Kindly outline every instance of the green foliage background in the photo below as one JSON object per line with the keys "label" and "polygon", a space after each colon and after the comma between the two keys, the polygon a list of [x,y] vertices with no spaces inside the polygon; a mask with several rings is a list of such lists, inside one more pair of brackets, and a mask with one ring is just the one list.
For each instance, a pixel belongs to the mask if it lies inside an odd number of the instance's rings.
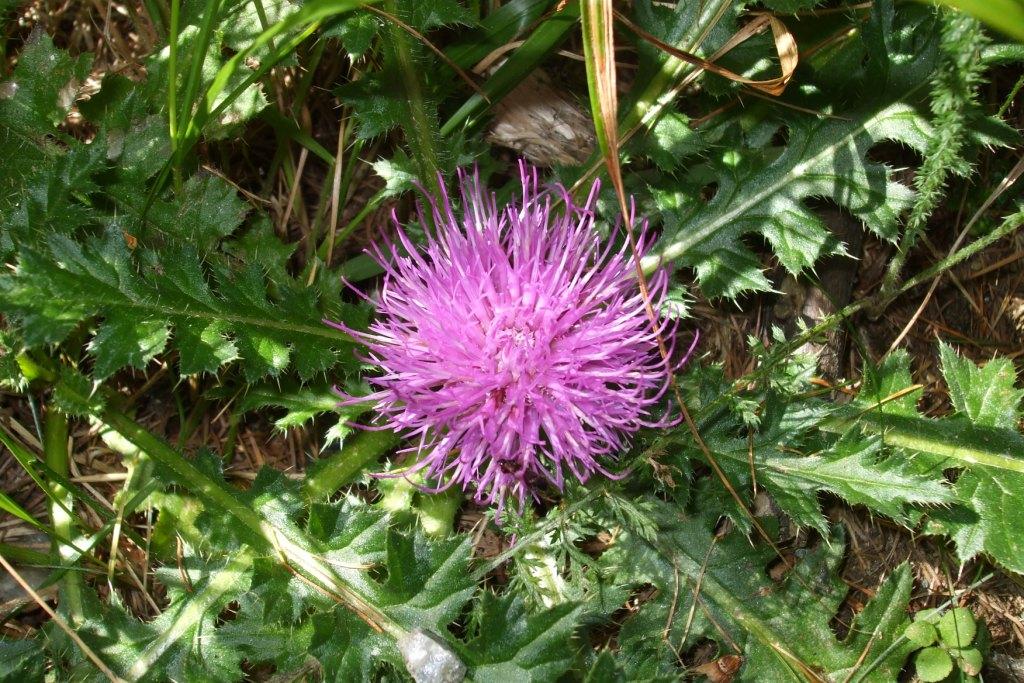
{"label": "green foliage background", "polygon": [[[392,433],[351,433],[346,424],[370,407],[336,408],[331,383],[358,387],[364,372],[351,339],[322,323],[325,318],[365,327],[374,311],[343,291],[341,276],[370,285],[376,273],[346,240],[370,211],[422,182],[428,192],[467,162],[498,180],[501,162],[483,135],[495,103],[562,47],[578,45],[578,3],[512,0],[491,12],[454,0],[391,2],[179,2],[145,4],[163,43],[147,57],[142,81],[107,72],[89,100],[74,101],[92,66],[90,54],[71,55],[38,30],[16,45],[16,66],[0,83],[0,259],[0,384],[41,416],[38,453],[2,419],[3,445],[47,495],[51,518],[38,520],[5,495],[1,507],[51,537],[53,553],[20,562],[44,566],[59,589],[59,616],[116,675],[127,680],[240,680],[257,669],[337,681],[407,679],[398,643],[415,628],[432,632],[466,665],[473,680],[677,680],[694,646],[743,657],[736,681],[895,681],[916,647],[907,637],[912,576],[906,564],[893,571],[840,638],[831,624],[848,593],[839,576],[846,535],[822,510],[823,501],[839,499],[923,534],[949,540],[960,562],[980,558],[1003,571],[1024,574],[1024,439],[1013,362],[997,357],[980,368],[941,342],[941,370],[953,411],[942,418],[920,414],[908,355],[898,350],[864,372],[855,400],[840,404],[814,388],[815,359],[798,351],[801,343],[844,322],[839,314],[792,339],[750,344],[756,370],[737,381],[716,364],[694,361],[678,380],[705,445],[740,500],[733,498],[686,427],[645,434],[620,458],[630,477],[568,488],[555,503],[505,523],[515,542],[497,559],[474,558],[473,534],[450,532],[458,499],[445,503],[388,480],[367,479],[399,441]],[[679,282],[726,306],[771,289],[766,257],[793,275],[812,275],[823,258],[846,250],[813,208],[813,201],[833,201],[904,255],[917,243],[953,178],[972,178],[982,149],[1019,144],[1019,134],[980,103],[978,93],[991,66],[1021,58],[1021,49],[966,15],[918,4],[885,2],[815,15],[813,0],[774,0],[757,7],[779,12],[808,51],[781,102],[749,98],[702,123],[695,116],[743,97],[737,85],[705,74],[683,105],[663,96],[694,68],[623,32],[620,39],[635,48],[635,76],[622,102],[623,152],[627,189],[662,235],[645,267],[671,262]],[[318,459],[301,482],[265,468],[246,491],[225,480],[219,453],[184,453],[137,423],[125,398],[162,361],[173,376],[203,387],[202,407],[237,398],[232,415],[272,408],[281,431],[314,424],[339,448]],[[326,228],[323,209],[303,243],[279,236],[264,209],[246,200],[229,178],[208,169],[207,156],[257,124],[273,131],[277,148],[301,149],[347,189],[358,163],[371,162],[383,182],[347,226]],[[329,84],[346,121],[342,166],[290,109],[273,106],[273,66],[313,75],[325,51],[343,52],[353,69]],[[663,41],[711,55],[746,21],[748,3],[717,0],[668,4],[640,0],[630,6],[631,20]],[[34,639],[0,641],[0,678],[102,680],[94,662],[51,620]],[[129,475],[112,512],[67,478],[68,420],[90,420],[122,458]],[[118,533],[151,548],[167,598],[157,619],[142,621],[100,584],[127,580],[103,559]],[[770,496],[782,516],[819,537],[780,580],[766,573],[777,557],[778,517],[749,515],[754,487]],[[1024,220],[1024,205],[1003,197],[961,258],[1014,231]],[[723,65],[754,78],[772,72],[770,39],[759,35],[722,58]],[[524,41],[472,91],[456,75],[511,40]],[[875,151],[894,142],[920,158],[912,188]],[[896,257],[876,305],[913,286]],[[597,156],[583,165],[551,169],[567,185],[601,171]],[[150,539],[123,521],[149,506],[159,513]],[[70,133],[65,119],[74,107],[92,132],[87,138]],[[583,542],[603,533],[614,539],[601,553],[583,552]],[[92,527],[75,513],[87,507],[102,524]],[[437,42],[442,60],[417,35]]]}

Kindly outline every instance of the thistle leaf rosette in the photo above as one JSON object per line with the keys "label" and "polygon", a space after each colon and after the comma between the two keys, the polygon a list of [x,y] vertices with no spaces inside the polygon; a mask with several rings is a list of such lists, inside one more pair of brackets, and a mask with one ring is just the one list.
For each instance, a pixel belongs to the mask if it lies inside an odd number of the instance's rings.
{"label": "thistle leaf rosette", "polygon": [[[595,204],[600,184],[595,182],[584,205],[577,205],[562,185],[542,187],[536,169],[520,164],[521,197],[502,207],[475,174],[459,173],[461,209],[456,212],[448,195],[419,208],[427,233],[425,247],[417,247],[396,220],[396,238],[371,247],[370,254],[384,270],[376,319],[365,333],[331,322],[367,346],[366,360],[382,370],[368,380],[375,391],[364,397],[344,396],[347,402],[374,401],[382,427],[403,433],[415,442],[403,452],[416,454],[416,463],[406,472],[422,470],[438,491],[454,485],[473,491],[476,502],[502,508],[510,494],[521,506],[546,482],[561,490],[568,475],[584,482],[596,473],[615,477],[608,467],[638,429],[668,425],[673,419],[661,407],[670,376],[685,359],[672,360],[676,324],[667,318],[652,321],[647,313],[627,240],[602,240],[595,228]],[[660,269],[647,284],[654,311],[660,310],[668,284],[668,273]],[[652,241],[644,222],[637,233],[639,257],[647,252]],[[658,335],[670,343],[667,358],[659,354]]]}

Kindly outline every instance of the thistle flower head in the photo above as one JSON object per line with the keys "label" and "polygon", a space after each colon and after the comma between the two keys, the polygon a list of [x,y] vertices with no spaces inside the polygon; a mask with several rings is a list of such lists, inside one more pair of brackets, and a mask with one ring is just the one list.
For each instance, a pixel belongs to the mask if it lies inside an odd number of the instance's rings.
{"label": "thistle flower head", "polygon": [[[655,415],[672,368],[659,353],[657,335],[674,331],[665,319],[653,327],[638,286],[630,246],[602,242],[594,228],[595,183],[585,204],[577,207],[562,186],[540,189],[537,171],[521,164],[522,199],[499,208],[495,196],[482,188],[478,177],[460,173],[461,211],[454,211],[447,195],[429,207],[432,226],[423,249],[416,247],[396,221],[397,239],[370,250],[384,271],[376,320],[365,333],[334,324],[367,345],[369,361],[383,372],[368,379],[375,390],[368,397],[345,397],[347,402],[374,401],[383,426],[414,438],[415,466],[442,489],[452,485],[474,490],[477,503],[503,505],[510,494],[521,505],[544,480],[560,489],[569,474],[583,482],[596,472],[610,476],[606,462],[627,445],[628,436],[644,426],[663,426],[667,418]],[[665,295],[667,275],[660,271],[649,282],[649,295],[656,311]],[[640,257],[650,247],[645,225],[639,232]]]}

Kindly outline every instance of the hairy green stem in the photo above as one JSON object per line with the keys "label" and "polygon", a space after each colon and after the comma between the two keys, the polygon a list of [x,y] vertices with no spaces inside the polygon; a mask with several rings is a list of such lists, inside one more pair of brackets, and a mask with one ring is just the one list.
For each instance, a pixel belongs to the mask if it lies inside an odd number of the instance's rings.
{"label": "hairy green stem", "polygon": [[382,455],[396,446],[400,440],[392,431],[363,431],[349,438],[340,452],[322,459],[315,471],[306,478],[303,484],[303,493],[306,498],[312,500],[326,498],[351,481],[361,472]]}
{"label": "hairy green stem", "polygon": [[436,494],[420,494],[418,503],[419,520],[424,532],[433,537],[445,537],[452,533],[456,514],[462,504],[464,497],[462,491],[454,487]]}
{"label": "hairy green stem", "polygon": [[[419,169],[420,179],[436,198],[442,196],[442,190],[437,174],[440,166],[437,148],[438,137],[437,133],[438,127],[428,112],[420,76],[415,65],[412,49],[408,35],[396,24],[389,22],[388,43],[386,47],[389,59],[394,63],[400,73],[405,91],[409,123],[405,130],[405,138]],[[399,3],[395,0],[387,0],[383,5],[390,15],[400,16]]]}
{"label": "hairy green stem", "polygon": [[951,172],[963,163],[961,151],[967,136],[967,110],[975,105],[975,94],[984,66],[981,56],[985,41],[979,22],[966,15],[947,13],[942,42],[944,58],[933,78],[932,93],[932,108],[936,116],[936,130],[929,143],[928,151],[915,179],[916,198],[902,235],[888,267],[879,291],[879,304],[871,313],[879,315],[882,307],[892,300],[892,293],[898,285],[906,260],[925,228],[928,220],[943,197],[942,191]]}

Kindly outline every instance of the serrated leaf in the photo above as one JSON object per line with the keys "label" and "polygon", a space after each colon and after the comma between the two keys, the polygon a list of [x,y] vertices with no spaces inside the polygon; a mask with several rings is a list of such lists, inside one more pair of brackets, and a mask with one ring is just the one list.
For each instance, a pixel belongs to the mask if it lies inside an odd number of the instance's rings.
{"label": "serrated leaf", "polygon": [[478,681],[553,681],[569,669],[575,654],[572,640],[579,621],[581,606],[571,603],[557,605],[536,614],[529,614],[521,598],[506,595],[499,597],[485,590],[479,599],[478,612],[474,617],[480,631],[466,644],[466,656],[473,666],[473,680]]}
{"label": "serrated leaf", "polygon": [[803,491],[805,501],[814,490],[824,490],[836,494],[852,504],[860,504],[900,521],[908,521],[905,506],[909,504],[938,504],[952,501],[952,494],[937,474],[928,476],[908,468],[898,457],[882,457],[882,442],[880,438],[865,438],[843,437],[822,456],[771,459],[763,471],[766,475],[766,486],[774,495],[781,508],[788,511],[787,499],[796,491]]}
{"label": "serrated leaf", "polygon": [[647,156],[665,172],[674,172],[679,168],[684,158],[697,154],[708,145],[699,132],[690,127],[689,118],[679,112],[672,112],[662,117],[642,140],[641,147],[643,153]]}
{"label": "serrated leaf", "polygon": [[329,613],[313,615],[314,630],[311,651],[321,663],[324,673],[324,680],[336,683],[346,683],[357,680],[373,680],[375,675],[388,667],[393,674],[396,666],[391,657],[383,658],[380,654],[388,651],[389,645],[387,636],[368,629],[353,615],[341,609]]}
{"label": "serrated leaf", "polygon": [[324,32],[324,36],[338,38],[346,52],[354,59],[361,57],[369,50],[381,27],[381,20],[373,14],[367,13],[355,13],[345,17]]}
{"label": "serrated leaf", "polygon": [[[936,512],[932,516],[938,528],[953,537],[960,558],[965,561],[982,552],[987,552],[1013,571],[1024,572],[1024,512],[1016,501],[1024,487],[1024,474],[971,465],[956,481],[954,492],[963,509]],[[1014,388],[1015,373],[1012,363],[1005,359],[994,359],[981,368],[955,354],[951,348],[944,344],[940,346],[943,373],[949,386],[951,399],[958,414],[953,420],[965,419],[974,424],[1004,429],[1010,435],[1018,436],[1016,429],[1022,392]],[[1024,455],[1021,451],[1009,451],[1005,455],[1019,459]]]}
{"label": "serrated leaf", "polygon": [[188,375],[214,372],[223,365],[238,358],[238,349],[229,336],[230,327],[226,322],[218,320],[196,320],[186,317],[176,317],[174,321],[177,344],[179,351],[179,370],[182,375]]}
{"label": "serrated leaf", "polygon": [[385,181],[385,194],[390,197],[395,196],[414,189],[417,178],[412,161],[403,151],[397,150],[392,159],[380,159],[373,162],[372,166],[377,175]]}
{"label": "serrated leaf", "polygon": [[[835,574],[842,559],[843,538],[838,529],[831,530],[826,542],[806,552],[784,580],[773,582],[765,570],[776,557],[771,549],[752,544],[739,532],[716,538],[711,531],[713,522],[701,517],[683,517],[665,510],[658,515],[660,530],[656,539],[648,542],[626,531],[601,558],[601,564],[616,574],[616,582],[634,586],[652,585],[658,590],[623,626],[619,636],[620,654],[629,680],[653,678],[677,672],[674,649],[661,646],[666,638],[682,649],[704,637],[722,643],[723,650],[737,648],[744,661],[735,681],[803,681],[806,669],[821,672],[842,681],[856,665],[884,656],[866,681],[893,681],[913,645],[894,643],[908,623],[906,612],[911,586],[910,569],[904,564],[892,574],[852,626],[846,640],[838,641],[828,625],[848,590]],[[693,604],[695,589],[699,584],[699,604]]]}
{"label": "serrated leaf", "polygon": [[14,207],[0,222],[0,231],[9,232],[14,241],[40,239],[40,236],[56,232],[71,233],[80,229],[94,219],[96,211],[79,200],[99,189],[93,177],[106,167],[107,161],[101,144],[83,145],[74,143],[65,154],[56,157],[24,179]]}
{"label": "serrated leaf", "polygon": [[370,406],[339,406],[339,397],[330,386],[323,384],[304,386],[293,383],[267,384],[252,386],[240,399],[236,406],[239,411],[248,411],[266,407],[284,408],[285,414],[273,420],[275,427],[282,431],[303,425],[317,415],[325,413],[338,413],[339,424],[354,419],[368,410]]}
{"label": "serrated leaf", "polygon": [[165,237],[195,245],[198,251],[207,252],[239,227],[250,207],[238,197],[237,191],[224,179],[208,173],[200,173],[189,178],[180,192],[169,202],[155,201],[147,216],[153,223],[160,226]]}
{"label": "serrated leaf", "polygon": [[392,72],[378,71],[337,88],[337,95],[345,104],[352,108],[354,117],[358,124],[357,133],[360,138],[369,139],[387,132],[400,124],[407,113],[407,104],[408,98],[400,75]]}
{"label": "serrated leaf", "polygon": [[466,569],[472,543],[469,537],[431,541],[418,532],[410,539],[404,534],[393,532],[388,534],[387,557],[388,580],[376,593],[376,604],[391,608],[387,611],[403,623],[438,632],[457,616],[462,606],[474,592],[475,583]]}
{"label": "serrated leaf", "polygon": [[108,377],[119,369],[128,366],[141,369],[165,348],[169,335],[168,325],[164,320],[152,319],[138,319],[123,311],[117,311],[107,315],[88,347],[95,358],[93,373],[96,378],[101,379]]}
{"label": "serrated leaf", "polygon": [[99,313],[106,319],[92,345],[97,354],[99,376],[104,376],[127,364],[138,365],[152,357],[165,338],[160,325],[185,323],[184,332],[173,340],[183,353],[183,373],[210,371],[239,355],[248,379],[282,372],[291,363],[303,378],[333,367],[350,340],[323,324],[316,289],[290,281],[276,281],[276,301],[270,298],[271,286],[257,263],[233,269],[221,264],[213,268],[216,284],[211,284],[196,250],[190,246],[171,246],[159,251],[142,248],[130,250],[121,231],[113,226],[103,234],[78,242],[56,234],[38,246],[23,245],[16,272],[0,276],[0,299],[11,316],[19,320],[25,341],[30,346],[61,341],[75,326]]}
{"label": "serrated leaf", "polygon": [[881,393],[896,393],[900,381],[909,381],[905,357],[901,358],[884,391],[872,390],[872,396],[852,407],[838,410],[841,419],[822,423],[827,430],[844,431],[855,425],[866,432],[880,435],[883,441],[912,466],[916,461],[918,471],[936,473],[948,468],[961,469],[953,486],[953,505],[929,511],[925,530],[930,533],[948,535],[954,540],[959,558],[965,562],[984,551],[1011,570],[1024,573],[1024,512],[1019,504],[1019,491],[1024,490],[1024,438],[1015,427],[1021,393],[1013,387],[1014,374],[1012,367],[1001,361],[991,361],[984,369],[959,358],[946,346],[939,350],[957,414],[941,419],[926,418],[909,411],[909,404],[887,411],[877,405]]}
{"label": "serrated leaf", "polygon": [[434,28],[459,24],[467,25],[473,23],[473,17],[469,10],[456,0],[415,0],[403,3],[401,7],[403,16],[409,24],[421,31],[425,31]]}
{"label": "serrated leaf", "polygon": [[[843,114],[851,121],[826,121],[803,118],[787,121],[789,144],[777,159],[764,165],[734,168],[724,165],[717,166],[718,191],[706,207],[679,223],[667,219],[667,237],[645,263],[653,264],[657,259],[676,260],[698,268],[700,284],[710,296],[724,296],[751,289],[768,290],[766,282],[758,282],[750,267],[751,256],[740,259],[742,235],[758,231],[768,239],[781,262],[791,273],[798,273],[839,248],[823,222],[802,203],[807,197],[830,197],[859,217],[882,238],[895,239],[898,214],[911,205],[912,191],[891,179],[891,171],[881,164],[866,160],[865,151],[877,142],[891,138],[921,150],[928,137],[928,122],[911,107],[897,102]],[[729,262],[741,277],[733,287],[721,275],[705,282],[716,271],[701,267],[707,259],[721,259],[721,251],[736,253]]]}
{"label": "serrated leaf", "polygon": [[884,413],[917,416],[916,394],[903,392],[912,382],[910,371],[910,357],[904,349],[898,349],[885,357],[877,367],[865,364],[863,375],[863,385],[857,396],[857,403],[870,410]]}
{"label": "serrated leaf", "polygon": [[76,371],[64,366],[55,385],[52,400],[55,407],[63,413],[76,416],[87,416],[102,410],[105,403],[103,394],[87,377]]}
{"label": "serrated leaf", "polygon": [[[882,457],[882,439],[848,435],[835,441],[822,439],[818,426],[827,416],[828,408],[820,403],[790,399],[773,391],[762,398],[757,430],[745,424],[742,413],[720,411],[710,415],[698,415],[698,426],[708,447],[734,486],[742,490],[752,487],[751,468],[758,486],[768,492],[783,511],[799,525],[814,527],[824,534],[829,526],[820,509],[818,493],[824,491],[838,495],[852,504],[861,504],[904,523],[911,521],[908,505],[945,503],[954,499],[940,472],[913,467],[905,457]],[[704,456],[684,436],[684,455],[699,460]],[[741,527],[749,530],[747,517],[737,509],[731,516]],[[789,387],[795,395],[806,382],[805,377]],[[722,384],[717,391],[727,392],[727,384]]]}
{"label": "serrated leaf", "polygon": [[4,82],[3,92],[4,96],[0,96],[0,122],[22,134],[39,135],[51,132],[65,117],[77,96],[79,88],[88,74],[92,55],[84,54],[76,59],[71,58],[64,50],[57,49],[48,35],[37,29],[30,37],[18,57],[18,63],[10,79]]}
{"label": "serrated leaf", "polygon": [[294,243],[285,243],[277,236],[269,219],[265,216],[260,216],[243,232],[224,244],[225,251],[240,260],[262,265],[271,276],[277,279],[283,279],[287,270],[287,263],[297,247]]}
{"label": "serrated leaf", "polygon": [[1021,416],[1020,406],[1024,391],[1015,387],[1016,371],[1012,362],[1005,358],[995,358],[980,368],[970,361],[957,355],[951,346],[940,342],[940,354],[943,375],[948,385],[950,398],[956,412],[978,425],[1012,429],[1016,428]]}
{"label": "serrated leaf", "polygon": [[11,391],[20,391],[26,389],[28,381],[19,363],[16,350],[18,343],[15,336],[8,331],[0,329],[0,388]]}
{"label": "serrated leaf", "polygon": [[771,289],[771,285],[762,270],[760,261],[755,254],[740,243],[734,243],[702,253],[695,265],[698,280],[705,294],[710,297],[719,297],[734,298],[745,291],[767,291]]}
{"label": "serrated leaf", "polygon": [[[880,237],[893,241],[898,235],[898,219],[902,211],[910,206],[913,195],[910,189],[894,180],[890,168],[869,158],[868,151],[879,142],[893,140],[923,152],[932,128],[918,110],[904,101],[908,90],[927,76],[934,61],[934,45],[896,46],[914,50],[914,60],[896,59],[903,65],[894,71],[891,86],[862,99],[859,105],[842,109],[842,120],[796,113],[769,119],[759,127],[769,134],[749,139],[743,154],[724,154],[705,163],[715,188],[714,197],[683,215],[668,210],[665,215],[665,236],[644,261],[645,270],[653,270],[659,262],[675,260],[697,269],[699,282],[708,296],[734,298],[739,292],[769,289],[752,254],[742,245],[746,234],[760,234],[769,242],[782,265],[791,273],[800,273],[828,254],[842,253],[842,248],[824,223],[805,203],[809,198],[827,198],[848,209]],[[772,144],[772,134],[784,130],[787,139],[784,145]],[[916,31],[926,36],[929,27],[923,24]]]}

